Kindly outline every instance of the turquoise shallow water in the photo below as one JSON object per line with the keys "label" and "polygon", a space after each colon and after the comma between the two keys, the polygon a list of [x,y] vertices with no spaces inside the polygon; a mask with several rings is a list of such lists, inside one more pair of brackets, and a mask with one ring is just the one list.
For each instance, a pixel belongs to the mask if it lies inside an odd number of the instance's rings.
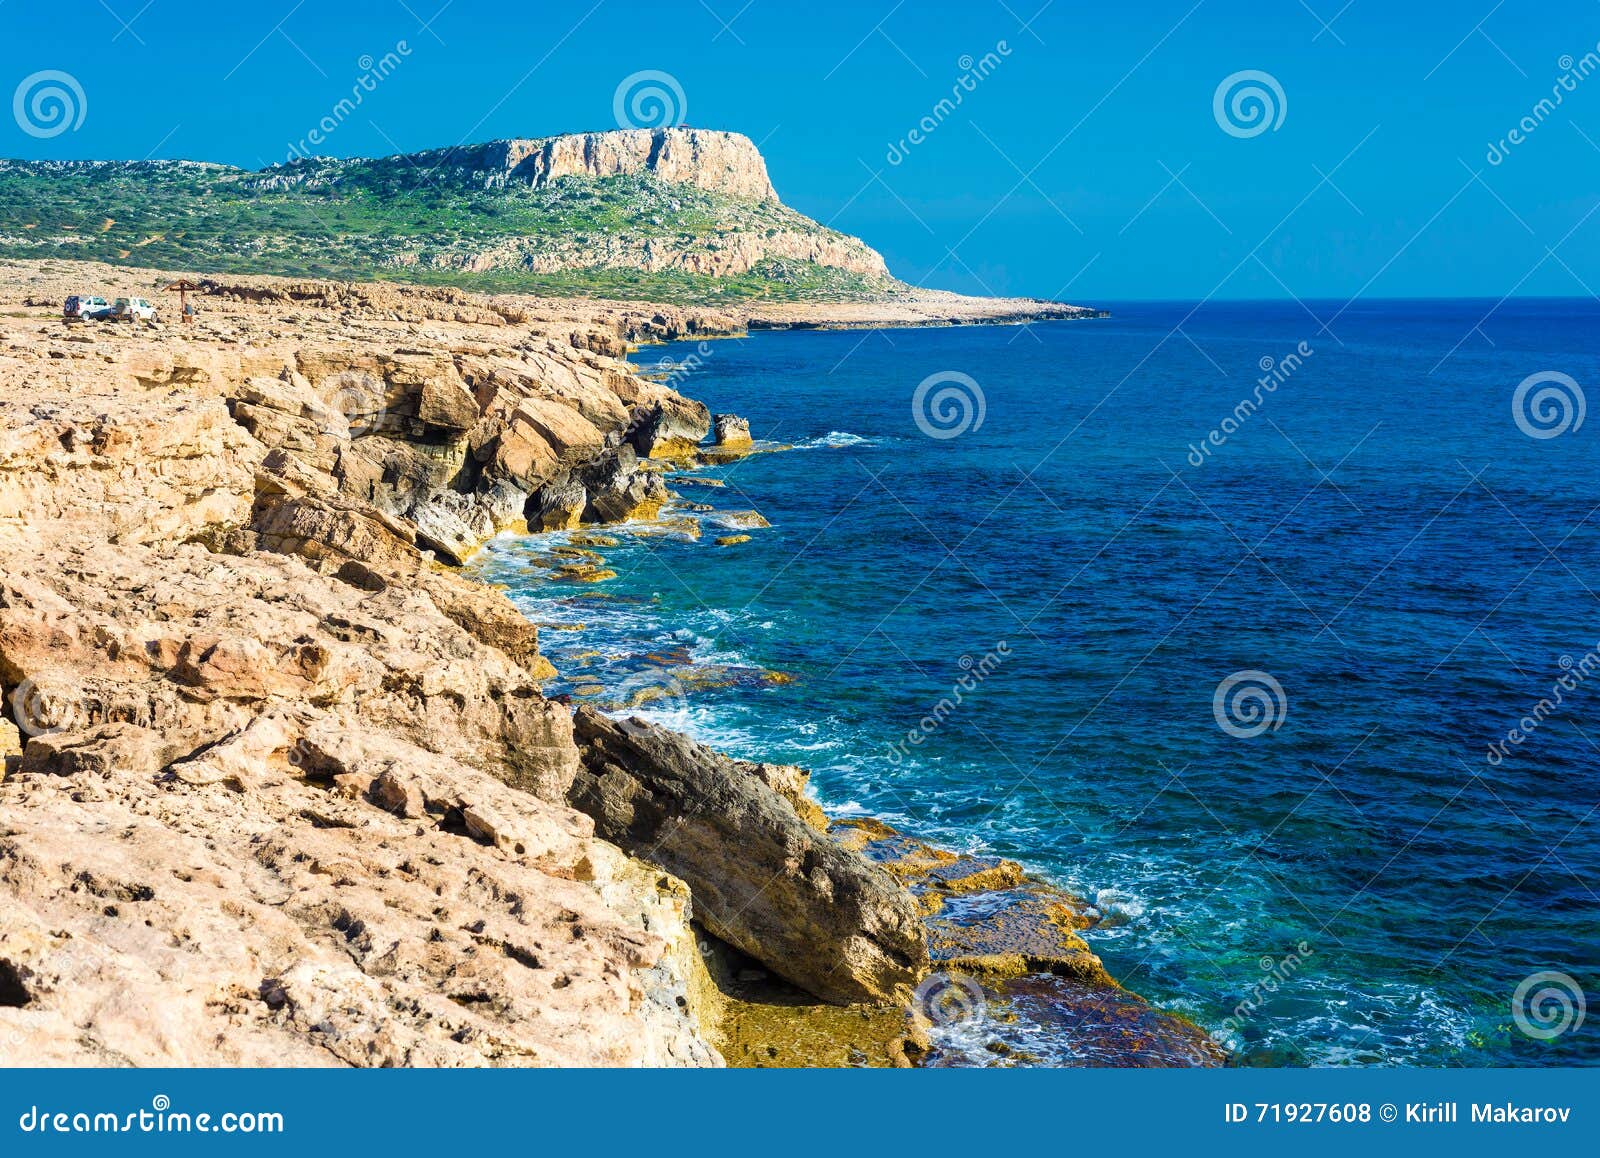
{"label": "turquoise shallow water", "polygon": [[[788,334],[644,350],[645,369],[671,359],[680,391],[749,418],[756,436],[795,447],[700,472],[725,488],[683,487],[684,498],[723,510],[757,509],[774,524],[738,546],[628,533],[605,555],[619,577],[595,586],[551,582],[531,560],[549,541],[499,538],[478,564],[540,622],[585,626],[543,636],[568,691],[656,695],[648,712],[742,755],[804,764],[832,810],[865,812],[954,846],[1017,858],[1093,900],[1104,917],[1089,939],[1127,985],[1218,1030],[1248,1064],[1588,1065],[1600,1060],[1600,1023],[1577,1024],[1581,989],[1600,986],[1600,668],[1600,529],[1600,417],[1544,439],[1524,432],[1577,413],[1530,385],[1519,425],[1512,397],[1528,375],[1558,370],[1582,387],[1600,384],[1599,304],[1580,302],[1310,303],[1327,332],[1299,304],[1127,305],[1102,321],[1001,328]],[[956,437],[929,437],[911,405],[918,383],[943,370],[968,374],[983,397],[983,424]],[[1207,453],[1194,451],[1247,398],[1261,402]],[[1562,703],[1537,708],[1564,676]]]}

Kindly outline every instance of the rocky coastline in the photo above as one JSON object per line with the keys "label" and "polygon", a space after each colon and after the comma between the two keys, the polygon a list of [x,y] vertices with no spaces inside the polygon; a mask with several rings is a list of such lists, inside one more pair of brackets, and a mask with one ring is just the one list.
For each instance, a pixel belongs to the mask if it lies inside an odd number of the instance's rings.
{"label": "rocky coastline", "polygon": [[[807,793],[803,769],[736,760],[642,720],[549,699],[538,631],[504,595],[457,569],[489,537],[504,530],[591,535],[567,566],[603,570],[603,526],[656,523],[671,500],[666,470],[746,452],[749,427],[638,374],[625,358],[637,343],[785,325],[868,325],[867,311],[737,313],[258,277],[204,279],[195,325],[64,325],[58,301],[83,284],[132,276],[66,262],[6,262],[0,297],[0,751],[0,1065],[951,1065],[939,1031],[978,1008],[1049,989],[1101,1064],[1220,1064],[1223,1055],[1201,1031],[1121,990],[1081,938],[1096,914],[1008,861],[954,855],[865,820],[831,821]],[[960,307],[939,295],[881,310],[878,325],[1063,317],[1012,302]],[[989,1050],[999,1065],[1030,1061],[998,1032]]]}

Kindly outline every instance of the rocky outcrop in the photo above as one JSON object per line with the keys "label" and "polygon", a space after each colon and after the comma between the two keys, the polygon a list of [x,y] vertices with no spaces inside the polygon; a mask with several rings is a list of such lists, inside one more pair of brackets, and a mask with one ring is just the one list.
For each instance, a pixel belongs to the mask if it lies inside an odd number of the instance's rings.
{"label": "rocky outcrop", "polygon": [[734,414],[725,413],[713,415],[713,440],[717,446],[736,449],[749,447],[752,442],[748,420]]}
{"label": "rocky outcrop", "polygon": [[421,167],[493,188],[522,182],[539,188],[561,177],[603,178],[647,174],[665,182],[691,184],[712,192],[758,201],[777,201],[763,158],[752,141],[738,133],[691,128],[615,129],[534,139],[510,139],[412,154],[410,160]]}
{"label": "rocky outcrop", "polygon": [[703,1065],[719,1061],[682,1012],[686,984],[670,965],[674,941],[688,942],[686,891],[591,836],[587,818],[506,787],[478,770],[333,717],[310,713],[292,723],[263,715],[227,739],[158,773],[142,754],[167,750],[166,735],[128,723],[34,739],[26,766],[0,784],[0,952],[22,991],[0,1011],[0,1062],[32,1065],[250,1066]]}
{"label": "rocky outcrop", "polygon": [[692,456],[710,428],[710,414],[702,404],[680,399],[662,399],[635,410],[626,436],[638,453],[646,457],[684,459]]}
{"label": "rocky outcrop", "polygon": [[[0,960],[19,991],[0,1005],[0,1060],[33,1064],[717,1065],[692,997],[701,975],[684,884],[594,836],[592,821],[565,804],[579,762],[567,708],[542,696],[538,632],[500,592],[439,568],[428,556],[466,554],[485,533],[521,518],[528,491],[550,470],[581,469],[617,439],[635,406],[673,395],[578,341],[571,318],[540,318],[506,345],[503,316],[476,304],[472,322],[397,322],[402,291],[354,294],[262,283],[259,301],[244,293],[212,303],[192,328],[65,330],[57,319],[5,313],[0,371],[0,731]],[[511,415],[541,444],[522,475],[496,465]],[[418,312],[450,304],[424,292]]]}
{"label": "rocky outcrop", "polygon": [[[75,404],[64,382],[61,393],[28,397],[17,392],[0,401],[7,420],[0,422],[0,532],[97,535],[119,542],[151,542],[185,538],[218,524],[241,524],[249,520],[254,471],[263,449],[232,421],[220,398],[180,397],[177,401],[133,396],[116,415]],[[0,374],[19,372],[19,359],[0,357]]]}
{"label": "rocky outcrop", "polygon": [[493,244],[431,249],[419,255],[407,253],[394,264],[475,273],[497,270],[516,270],[545,275],[575,268],[639,270],[648,273],[674,271],[720,278],[744,276],[773,263],[816,265],[893,285],[883,256],[856,238],[787,222],[785,228],[727,229],[710,238],[688,233],[668,235],[603,235],[586,238],[583,244],[540,236],[510,238]]}
{"label": "rocky outcrop", "polygon": [[[16,199],[65,206],[64,225],[43,219],[0,237],[0,246],[17,257],[125,260],[142,251],[177,256],[187,263],[281,273],[312,267],[343,271],[349,278],[386,278],[427,270],[427,280],[479,284],[488,272],[502,285],[616,288],[615,271],[628,271],[632,288],[646,278],[665,297],[685,293],[685,279],[740,279],[726,288],[735,296],[767,297],[744,279],[817,296],[865,297],[897,287],[881,255],[860,240],[820,224],[780,202],[757,146],[739,133],[667,126],[501,140],[380,158],[304,157],[255,172],[227,167],[157,163],[0,161]],[[417,314],[478,323],[494,315],[515,326],[515,315],[445,288],[409,305]],[[186,227],[170,236],[128,219],[126,196],[156,199]],[[290,281],[276,287],[231,286],[238,299],[255,303],[307,301],[304,283]],[[341,217],[341,229],[304,234],[283,225],[285,213]],[[472,207],[463,215],[438,213],[435,199],[442,193]],[[359,301],[365,292],[357,291],[311,294]],[[382,214],[338,211],[377,204]],[[105,229],[80,229],[72,221],[104,223]]]}
{"label": "rocky outcrop", "polygon": [[1225,1052],[1200,1027],[1182,1017],[1158,1009],[1116,982],[1080,934],[1102,919],[1100,911],[1081,898],[1031,876],[1016,861],[954,852],[927,844],[872,818],[841,819],[831,830],[841,845],[865,854],[911,891],[925,917],[933,972],[917,992],[917,1010],[936,1025],[958,1031],[933,1050],[933,1064],[1028,1065],[1038,1027],[1027,1009],[1045,1005],[1056,1033],[1068,1025],[1077,1064],[1152,1067],[1219,1066],[1226,1062]]}
{"label": "rocky outcrop", "polygon": [[[618,771],[585,780],[570,709],[542,695],[538,632],[500,592],[442,568],[500,527],[654,518],[668,497],[657,457],[687,456],[711,426],[708,412],[601,351],[630,336],[720,324],[673,311],[628,309],[584,319],[386,288],[236,280],[217,290],[192,328],[67,330],[56,320],[25,318],[1,352],[0,682],[5,714],[0,810],[0,957],[25,996],[0,1006],[0,1040],[21,1042],[30,1062],[169,1064],[717,1064],[713,1040],[737,1041],[741,1062],[777,1057],[762,1043],[786,1032],[729,954],[744,950],[802,987],[786,996],[820,1043],[804,1057],[906,1065],[917,1030],[902,1004],[927,955],[911,898],[889,875],[831,841],[800,769],[731,761],[687,743],[628,757],[590,736],[641,788],[618,797]],[[694,873],[693,888],[612,823],[625,802],[632,823],[673,808],[666,853]],[[813,1000],[878,1003],[870,1014],[835,1017]],[[570,802],[594,799],[605,831]]]}
{"label": "rocky outcrop", "polygon": [[814,995],[838,1004],[889,1002],[902,997],[919,981],[928,959],[919,917],[908,893],[880,868],[837,845],[801,819],[789,801],[745,767],[697,743],[636,718],[618,722],[584,706],[575,712],[575,728],[583,762],[568,799],[595,820],[598,834],[682,877],[692,890],[696,918],[714,934]]}
{"label": "rocky outcrop", "polygon": [[342,582],[320,582],[304,563],[277,555],[222,556],[201,545],[149,546],[63,545],[43,560],[13,560],[0,578],[0,676],[9,688],[26,683],[37,696],[65,706],[61,715],[35,721],[45,731],[123,721],[158,730],[173,751],[190,752],[219,741],[263,714],[307,703],[480,768],[553,803],[562,801],[577,767],[567,712],[541,697],[530,671],[444,614],[424,591],[396,582],[374,591]]}

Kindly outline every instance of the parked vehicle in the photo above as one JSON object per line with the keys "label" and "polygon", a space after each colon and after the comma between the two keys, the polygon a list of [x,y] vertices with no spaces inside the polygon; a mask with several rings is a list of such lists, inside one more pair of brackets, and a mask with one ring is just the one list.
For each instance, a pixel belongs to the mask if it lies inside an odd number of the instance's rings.
{"label": "parked vehicle", "polygon": [[69,320],[85,320],[101,318],[108,315],[112,308],[105,298],[97,295],[72,295],[66,299],[63,309],[63,317]]}
{"label": "parked vehicle", "polygon": [[155,321],[156,308],[144,298],[117,298],[111,310],[112,318],[119,321]]}

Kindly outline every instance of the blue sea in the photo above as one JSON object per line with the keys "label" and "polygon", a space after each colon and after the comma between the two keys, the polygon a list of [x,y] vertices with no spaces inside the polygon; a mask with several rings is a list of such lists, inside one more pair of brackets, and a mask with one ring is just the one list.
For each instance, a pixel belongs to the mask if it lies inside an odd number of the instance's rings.
{"label": "blue sea", "polygon": [[[552,580],[536,560],[560,539],[500,537],[478,564],[548,630],[542,644],[563,675],[553,691],[645,701],[645,711],[745,757],[803,764],[830,811],[867,814],[956,848],[1013,858],[1091,901],[1101,920],[1085,935],[1126,986],[1213,1029],[1244,1065],[1544,1065],[1600,1063],[1600,1013],[1586,1011],[1584,991],[1600,992],[1600,446],[1600,414],[1583,421],[1587,391],[1600,404],[1600,303],[1567,300],[1112,304],[1110,319],[1000,327],[792,333],[645,348],[636,360],[715,409],[747,415],[758,441],[786,448],[695,473],[724,487],[681,486],[702,535],[621,533],[604,555],[616,578],[593,585]],[[744,529],[735,511],[760,511],[771,528]]]}

